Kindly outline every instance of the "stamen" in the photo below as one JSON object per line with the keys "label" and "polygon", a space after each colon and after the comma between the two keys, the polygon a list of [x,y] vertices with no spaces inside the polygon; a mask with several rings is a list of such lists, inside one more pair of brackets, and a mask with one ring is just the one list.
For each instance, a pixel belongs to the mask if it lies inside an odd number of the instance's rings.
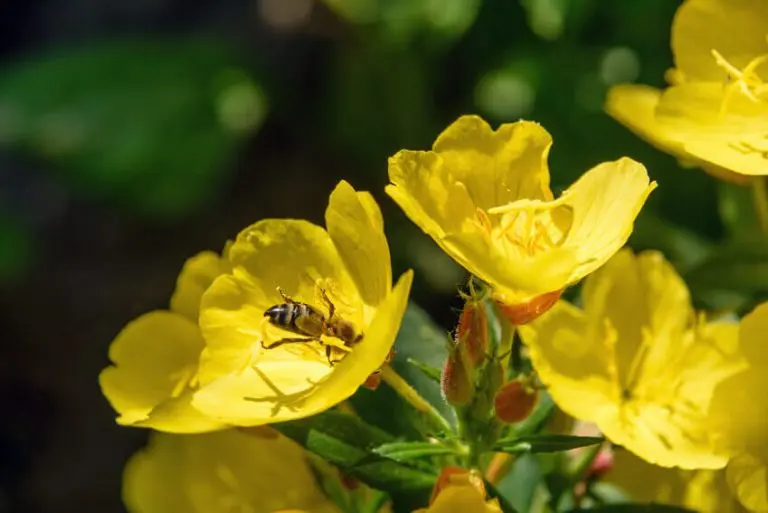
{"label": "stamen", "polygon": [[492,225],[487,213],[483,210],[479,208],[476,208],[476,215],[479,225],[486,237],[489,242],[493,241],[492,240]]}
{"label": "stamen", "polygon": [[730,63],[716,50],[712,48],[711,52],[717,65],[723,68],[726,72],[726,81],[725,90],[719,111],[719,115],[723,116],[732,97],[734,92],[738,91],[755,103],[759,103],[762,96],[768,89],[756,72],[758,67],[768,60],[768,54],[760,55],[753,59],[741,70],[737,68]]}

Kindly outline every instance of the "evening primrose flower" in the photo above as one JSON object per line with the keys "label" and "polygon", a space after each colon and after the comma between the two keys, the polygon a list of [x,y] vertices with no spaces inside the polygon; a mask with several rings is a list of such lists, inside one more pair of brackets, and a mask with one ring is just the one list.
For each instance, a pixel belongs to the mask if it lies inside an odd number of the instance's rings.
{"label": "evening primrose flower", "polygon": [[768,303],[763,303],[742,319],[739,334],[739,344],[747,362],[746,369],[722,382],[715,390],[711,405],[709,423],[716,437],[716,444],[733,455],[726,470],[726,477],[735,495],[748,510],[763,513],[768,511],[768,399],[764,391],[768,388],[768,357],[765,344],[768,331]]}
{"label": "evening primrose flower", "polygon": [[461,116],[436,139],[432,151],[400,151],[390,159],[387,192],[416,224],[429,235],[456,261],[492,287],[494,299],[504,306],[510,319],[517,323],[527,322],[553,304],[563,288],[576,282],[599,267],[624,244],[631,232],[634,220],[656,183],[650,183],[644,166],[628,158],[600,164],[586,173],[556,200],[550,190],[547,158],[552,142],[550,134],[537,123],[524,121],[501,125],[495,132],[480,116]]}
{"label": "evening primrose flower", "polygon": [[[200,326],[207,346],[201,358],[199,377],[201,388],[194,394],[193,405],[207,415],[235,425],[258,425],[310,416],[336,405],[353,394],[387,359],[404,314],[413,275],[407,271],[392,289],[390,256],[380,211],[373,197],[367,192],[357,192],[343,180],[331,194],[326,214],[326,229],[303,220],[271,219],[260,221],[242,231],[231,246],[228,257],[233,271],[216,279],[204,295],[201,303]],[[272,346],[286,338],[307,338],[270,324],[265,317],[266,309],[286,301],[278,289],[293,300],[312,305],[328,317],[333,304],[335,318],[350,322],[361,339],[347,347],[334,337],[321,336],[322,343],[335,346],[332,365],[328,360],[320,343],[306,341]]]}
{"label": "evening primrose flower", "polygon": [[215,278],[229,270],[225,247],[224,258],[211,251],[204,251],[187,260],[179,276],[170,304],[170,310],[160,310],[147,313],[132,321],[121,331],[110,346],[109,356],[113,364],[102,371],[99,380],[103,393],[119,415],[117,422],[122,425],[151,428],[162,431],[181,433],[206,432],[224,427],[221,422],[208,418],[191,405],[193,393],[197,386],[198,361],[205,345],[197,323],[201,296]]}
{"label": "evening primrose flower", "polygon": [[645,252],[635,257],[630,250],[622,250],[603,267],[585,281],[582,292],[583,310],[563,301],[530,325],[520,327],[520,332],[530,351],[532,363],[558,406],[574,418],[595,423],[608,439],[651,463],[667,467],[720,469],[727,463],[728,453],[713,446],[707,416],[713,390],[717,384],[743,367],[742,359],[736,348],[738,325],[729,323],[706,323],[695,315],[686,285],[659,252]]}
{"label": "evening primrose flower", "polygon": [[744,175],[768,175],[768,140],[764,137],[768,129],[768,85],[764,82],[768,77],[768,4],[755,0],[687,0],[678,9],[672,28],[672,46],[676,67],[668,76],[672,86],[663,91],[642,85],[620,85],[612,88],[607,97],[606,109],[609,114],[638,135],[660,149],[701,167],[720,178],[744,182]]}
{"label": "evening primrose flower", "polygon": [[128,462],[124,471],[123,500],[129,513],[226,513],[237,511],[256,513],[272,513],[280,511],[289,511],[309,513],[339,513],[339,509],[324,495],[301,448],[283,436],[268,438],[256,436],[233,429],[211,433],[188,435],[153,433],[148,447],[135,454]]}

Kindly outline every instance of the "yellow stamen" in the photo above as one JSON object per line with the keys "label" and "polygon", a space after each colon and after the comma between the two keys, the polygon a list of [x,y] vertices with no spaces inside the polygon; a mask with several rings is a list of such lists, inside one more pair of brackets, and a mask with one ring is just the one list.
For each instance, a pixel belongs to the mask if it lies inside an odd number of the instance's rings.
{"label": "yellow stamen", "polygon": [[749,62],[743,69],[739,69],[726,60],[717,50],[712,49],[711,52],[718,66],[722,67],[726,72],[726,82],[724,95],[721,103],[719,115],[724,115],[728,105],[735,91],[740,92],[751,101],[755,103],[759,103],[763,94],[768,91],[768,87],[757,74],[757,68],[768,60],[768,54],[764,54],[756,57]]}

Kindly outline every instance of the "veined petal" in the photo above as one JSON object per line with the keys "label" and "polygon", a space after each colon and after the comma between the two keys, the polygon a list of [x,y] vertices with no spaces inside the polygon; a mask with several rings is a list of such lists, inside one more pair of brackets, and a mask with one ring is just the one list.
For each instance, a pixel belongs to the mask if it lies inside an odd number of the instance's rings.
{"label": "veined petal", "polygon": [[572,225],[563,244],[575,252],[580,265],[574,270],[570,278],[570,282],[576,282],[602,265],[622,247],[632,232],[634,221],[649,195],[656,187],[656,182],[650,182],[645,167],[641,164],[626,157],[613,162],[600,164],[586,173],[564,193],[566,197],[565,204],[573,209]]}
{"label": "veined petal", "polygon": [[171,432],[194,432],[220,429],[222,425],[188,407],[188,398],[184,396],[196,374],[198,359],[204,344],[197,326],[185,316],[165,311],[156,311],[144,315],[129,323],[116,338],[110,347],[109,356],[114,365],[103,370],[99,377],[102,391],[119,415],[118,422],[124,425],[138,425]]}
{"label": "veined petal", "polygon": [[356,192],[349,183],[341,181],[331,194],[328,207],[325,214],[327,230],[356,286],[364,304],[374,307],[386,298],[392,288],[392,280],[389,247],[384,233],[381,213],[373,197],[367,192]]}
{"label": "veined petal", "polygon": [[523,198],[551,201],[553,197],[549,185],[550,180],[547,160],[552,141],[550,134],[538,123],[527,121],[503,124],[495,131],[481,118],[475,115],[467,115],[459,118],[437,137],[432,150],[440,156],[453,179],[465,183],[474,205],[484,210]]}
{"label": "veined petal", "polygon": [[615,334],[605,330],[602,337],[588,337],[588,320],[580,310],[565,301],[560,301],[548,312],[528,324],[517,327],[530,352],[532,362],[540,378],[560,408],[575,418],[595,422],[607,415],[612,415],[616,407],[615,403],[620,392],[616,377],[616,369],[613,359],[615,340]]}
{"label": "veined petal", "polygon": [[767,53],[768,45],[766,38],[768,31],[768,5],[762,0],[686,0],[677,11],[672,26],[672,47],[676,65],[690,81],[715,81],[722,82],[725,78],[725,70],[717,65],[712,53],[714,48],[736,67],[743,68],[755,57]]}
{"label": "veined petal", "polygon": [[698,159],[686,151],[684,141],[679,136],[674,124],[670,124],[667,120],[656,117],[656,111],[662,96],[662,90],[642,85],[617,85],[610,89],[607,96],[605,107],[607,113],[642,139],[658,149],[701,168],[716,178],[734,183],[743,184],[749,183],[749,178],[713,163]]}
{"label": "veined petal", "polygon": [[184,265],[176,283],[176,288],[171,298],[169,310],[185,316],[197,324],[199,314],[200,302],[203,294],[215,279],[225,271],[225,265],[222,261],[222,257],[213,251],[203,251],[188,259]]}
{"label": "veined petal", "polygon": [[238,425],[258,425],[306,417],[328,409],[351,396],[368,377],[382,365],[393,344],[405,310],[412,280],[412,271],[402,276],[389,297],[379,306],[363,340],[337,364],[330,368],[323,360],[300,359],[288,353],[280,353],[282,349],[269,350],[260,357],[253,367],[249,367],[239,373],[223,376],[203,387],[195,395],[193,404],[202,411],[223,421]]}

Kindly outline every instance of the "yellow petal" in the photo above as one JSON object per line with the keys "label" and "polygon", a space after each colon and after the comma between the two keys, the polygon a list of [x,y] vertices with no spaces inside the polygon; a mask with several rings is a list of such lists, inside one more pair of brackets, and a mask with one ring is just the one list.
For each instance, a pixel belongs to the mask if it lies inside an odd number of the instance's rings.
{"label": "yellow petal", "polygon": [[176,288],[171,298],[170,305],[171,311],[185,316],[196,323],[198,319],[201,298],[204,292],[217,277],[224,272],[222,264],[222,257],[211,251],[204,251],[188,259],[184,265],[176,283]]}
{"label": "yellow petal", "polygon": [[[270,307],[285,301],[277,292],[278,287],[294,300],[325,308],[320,292],[320,288],[325,288],[341,317],[362,328],[364,324],[364,309],[362,301],[329,235],[320,227],[301,220],[272,220],[261,221],[247,228],[240,233],[229,251],[233,274],[221,276],[206,290],[201,303],[200,326],[206,341],[206,350],[200,364],[200,382],[206,384],[230,372],[241,372],[261,350],[262,337],[270,338],[267,346],[281,338],[293,335],[267,324],[263,313]],[[297,344],[290,348],[286,346],[269,351],[317,353],[317,348]]]}
{"label": "yellow petal", "polygon": [[715,49],[737,68],[743,68],[754,58],[767,52],[766,34],[768,34],[768,5],[760,0],[688,0],[681,5],[675,16],[672,27],[672,46],[676,65],[690,81],[717,81],[722,82],[725,78],[725,71],[717,65],[711,51]]}
{"label": "yellow petal", "polygon": [[733,496],[726,482],[724,470],[683,470],[659,467],[648,463],[625,450],[617,449],[614,453],[614,466],[605,477],[606,481],[618,486],[636,501],[646,503],[666,504],[690,509],[702,513],[743,513],[743,510]]}
{"label": "yellow petal", "polygon": [[454,513],[458,512],[465,513],[501,513],[502,510],[496,499],[486,501],[482,494],[474,487],[470,485],[451,485],[442,490],[433,503],[429,508],[417,510],[415,513]]}
{"label": "yellow petal", "polygon": [[723,108],[725,90],[721,84],[686,83],[666,90],[659,103],[656,113],[659,122],[666,125],[667,136],[680,146],[686,154],[699,161],[710,163],[736,173],[747,175],[768,175],[768,143],[764,136],[768,128],[768,103],[752,101],[740,94],[732,94]]}
{"label": "yellow petal", "polygon": [[609,439],[650,462],[663,466],[687,468],[723,468],[728,453],[715,447],[711,438],[708,411],[713,391],[718,384],[741,369],[741,359],[735,350],[738,327],[734,324],[688,326],[692,321],[687,290],[666,261],[656,252],[645,253],[636,258],[628,251],[623,251],[587,279],[583,290],[584,314],[569,306],[569,315],[563,315],[564,309],[558,307],[531,324],[530,329],[536,332],[534,338],[526,337],[527,328],[521,330],[525,341],[530,343],[532,361],[555,401],[563,410],[581,420],[594,422]]}
{"label": "yellow petal", "polygon": [[179,467],[182,461],[185,441],[190,437],[153,433],[146,448],[134,454],[126,464],[123,474],[123,482],[122,499],[127,510],[132,513],[203,513],[191,500],[182,484],[182,474]]}
{"label": "yellow petal", "polygon": [[235,511],[248,511],[254,513],[272,513],[279,510],[294,510],[331,513],[339,511],[322,494],[301,449],[284,437],[269,439],[252,436],[233,429],[220,432],[200,435],[180,436],[157,434],[152,437],[149,447],[135,455],[126,467],[124,482],[124,499],[129,510],[138,513],[211,513]]}
{"label": "yellow petal", "polygon": [[749,511],[763,513],[768,512],[768,456],[768,451],[760,456],[744,453],[738,455],[731,460],[726,470],[726,474],[729,485],[739,500]]}
{"label": "yellow petal", "polygon": [[605,416],[614,414],[616,399],[620,392],[616,379],[616,370],[613,361],[615,334],[607,332],[601,337],[588,335],[588,320],[579,309],[564,301],[560,301],[551,310],[529,324],[518,327],[523,340],[529,349],[532,362],[540,378],[560,408],[577,419],[595,421]]}
{"label": "yellow petal", "polygon": [[138,425],[171,432],[190,432],[207,431],[221,428],[221,424],[205,417],[189,406],[188,389],[196,374],[198,358],[203,347],[203,341],[196,325],[184,316],[165,311],[157,311],[143,315],[127,325],[116,338],[110,347],[109,356],[114,365],[103,370],[99,377],[102,391],[119,415],[118,422],[124,425]]}
{"label": "yellow petal", "polygon": [[202,387],[195,395],[193,405],[207,414],[236,425],[258,425],[306,417],[328,409],[351,396],[368,377],[382,365],[393,344],[406,308],[413,274],[409,271],[402,276],[390,295],[377,309],[374,319],[367,328],[364,339],[338,363],[329,368],[323,360],[302,359],[288,353],[281,353],[282,348],[268,351],[254,365],[236,374],[228,374]]}
{"label": "yellow petal", "polygon": [[746,184],[750,181],[742,175],[733,172],[723,167],[695,158],[685,150],[684,141],[679,138],[674,126],[656,117],[656,111],[662,96],[662,90],[642,85],[617,85],[610,89],[607,96],[605,107],[607,113],[634,133],[658,149],[683,160],[688,161],[691,165],[700,167],[713,176],[719,179],[741,184]]}
{"label": "yellow petal", "polygon": [[656,182],[650,182],[645,167],[641,164],[629,158],[623,158],[613,162],[602,163],[586,173],[565,192],[565,202],[573,211],[572,225],[562,245],[575,251],[579,265],[570,276],[570,282],[576,282],[602,265],[623,246],[632,231],[634,221],[650,193],[656,186]]}
{"label": "yellow petal", "polygon": [[356,192],[347,182],[341,181],[331,194],[328,207],[325,214],[327,230],[356,286],[364,303],[373,306],[378,305],[388,294],[392,285],[392,280],[389,249],[384,233],[381,213],[373,197],[367,192]]}

